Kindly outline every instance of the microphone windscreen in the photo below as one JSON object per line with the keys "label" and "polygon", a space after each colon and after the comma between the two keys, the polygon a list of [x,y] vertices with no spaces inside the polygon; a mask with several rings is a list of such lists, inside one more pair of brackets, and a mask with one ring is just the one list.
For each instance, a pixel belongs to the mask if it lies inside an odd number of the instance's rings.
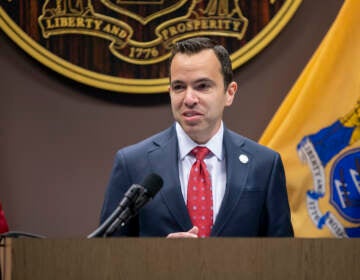
{"label": "microphone windscreen", "polygon": [[151,198],[155,196],[155,195],[162,187],[163,183],[163,179],[158,175],[154,173],[150,174],[144,179],[142,185],[146,190],[146,192],[147,196],[151,197]]}

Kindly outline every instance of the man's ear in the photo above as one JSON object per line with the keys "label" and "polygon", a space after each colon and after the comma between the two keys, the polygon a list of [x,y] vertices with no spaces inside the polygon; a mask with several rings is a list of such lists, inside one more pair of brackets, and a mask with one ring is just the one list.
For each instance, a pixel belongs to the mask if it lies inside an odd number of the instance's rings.
{"label": "man's ear", "polygon": [[230,106],[233,102],[235,95],[237,91],[238,87],[237,83],[234,81],[228,85],[226,92],[226,101],[225,105],[228,106]]}

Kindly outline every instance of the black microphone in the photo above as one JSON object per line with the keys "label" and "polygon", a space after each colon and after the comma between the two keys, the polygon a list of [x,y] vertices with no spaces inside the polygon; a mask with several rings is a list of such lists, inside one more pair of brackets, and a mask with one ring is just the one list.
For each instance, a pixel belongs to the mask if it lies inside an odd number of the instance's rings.
{"label": "black microphone", "polygon": [[160,190],[163,184],[162,178],[158,175],[153,173],[147,176],[142,184],[145,187],[141,187],[137,196],[134,202],[133,202],[122,212],[118,216],[108,228],[103,236],[108,236],[112,234],[119,226],[123,226],[127,224],[131,218],[135,216],[138,212],[148,201],[154,197],[156,193]]}
{"label": "black microphone", "polygon": [[146,177],[141,185],[137,184],[132,185],[125,194],[123,198],[120,202],[118,206],[108,218],[104,221],[101,226],[88,236],[88,238],[96,237],[101,236],[106,237],[113,233],[120,225],[123,226],[128,223],[129,220],[138,213],[139,209],[146,204],[149,200],[153,198],[157,192],[162,188],[163,182],[162,178],[158,174],[152,173]]}

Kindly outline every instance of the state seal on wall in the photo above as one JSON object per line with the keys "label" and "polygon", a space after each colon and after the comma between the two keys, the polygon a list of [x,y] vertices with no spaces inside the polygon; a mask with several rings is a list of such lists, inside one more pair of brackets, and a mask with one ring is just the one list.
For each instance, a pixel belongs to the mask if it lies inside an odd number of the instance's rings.
{"label": "state seal on wall", "polygon": [[178,1],[150,0],[131,1],[127,0],[71,0],[15,1],[7,0],[0,3],[0,26],[19,46],[40,62],[69,78],[88,85],[108,90],[129,93],[159,93],[168,91],[167,60],[173,43],[183,39],[198,36],[212,37],[226,46],[230,53],[234,69],[239,67],[258,53],[275,37],[290,19],[302,0],[259,0],[255,1],[225,0],[182,0]]}

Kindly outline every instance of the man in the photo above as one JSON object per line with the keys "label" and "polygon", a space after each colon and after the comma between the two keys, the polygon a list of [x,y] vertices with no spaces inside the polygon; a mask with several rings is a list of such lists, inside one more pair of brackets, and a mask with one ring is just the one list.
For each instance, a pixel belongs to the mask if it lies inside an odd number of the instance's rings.
{"label": "man", "polygon": [[[238,237],[263,236],[293,236],[283,166],[279,154],[229,130],[224,126],[222,120],[224,108],[231,105],[237,90],[237,84],[233,79],[230,57],[225,48],[206,38],[192,38],[175,44],[169,64],[170,72],[170,94],[172,111],[176,122],[173,126],[139,143],[119,150],[117,154],[110,181],[106,194],[101,216],[102,222],[112,213],[131,184],[140,183],[147,174],[156,173],[162,177],[164,183],[162,188],[154,198],[140,210],[139,215],[114,233],[118,236],[162,236],[170,238],[219,236]],[[194,154],[200,150],[204,151],[203,159]]]}

